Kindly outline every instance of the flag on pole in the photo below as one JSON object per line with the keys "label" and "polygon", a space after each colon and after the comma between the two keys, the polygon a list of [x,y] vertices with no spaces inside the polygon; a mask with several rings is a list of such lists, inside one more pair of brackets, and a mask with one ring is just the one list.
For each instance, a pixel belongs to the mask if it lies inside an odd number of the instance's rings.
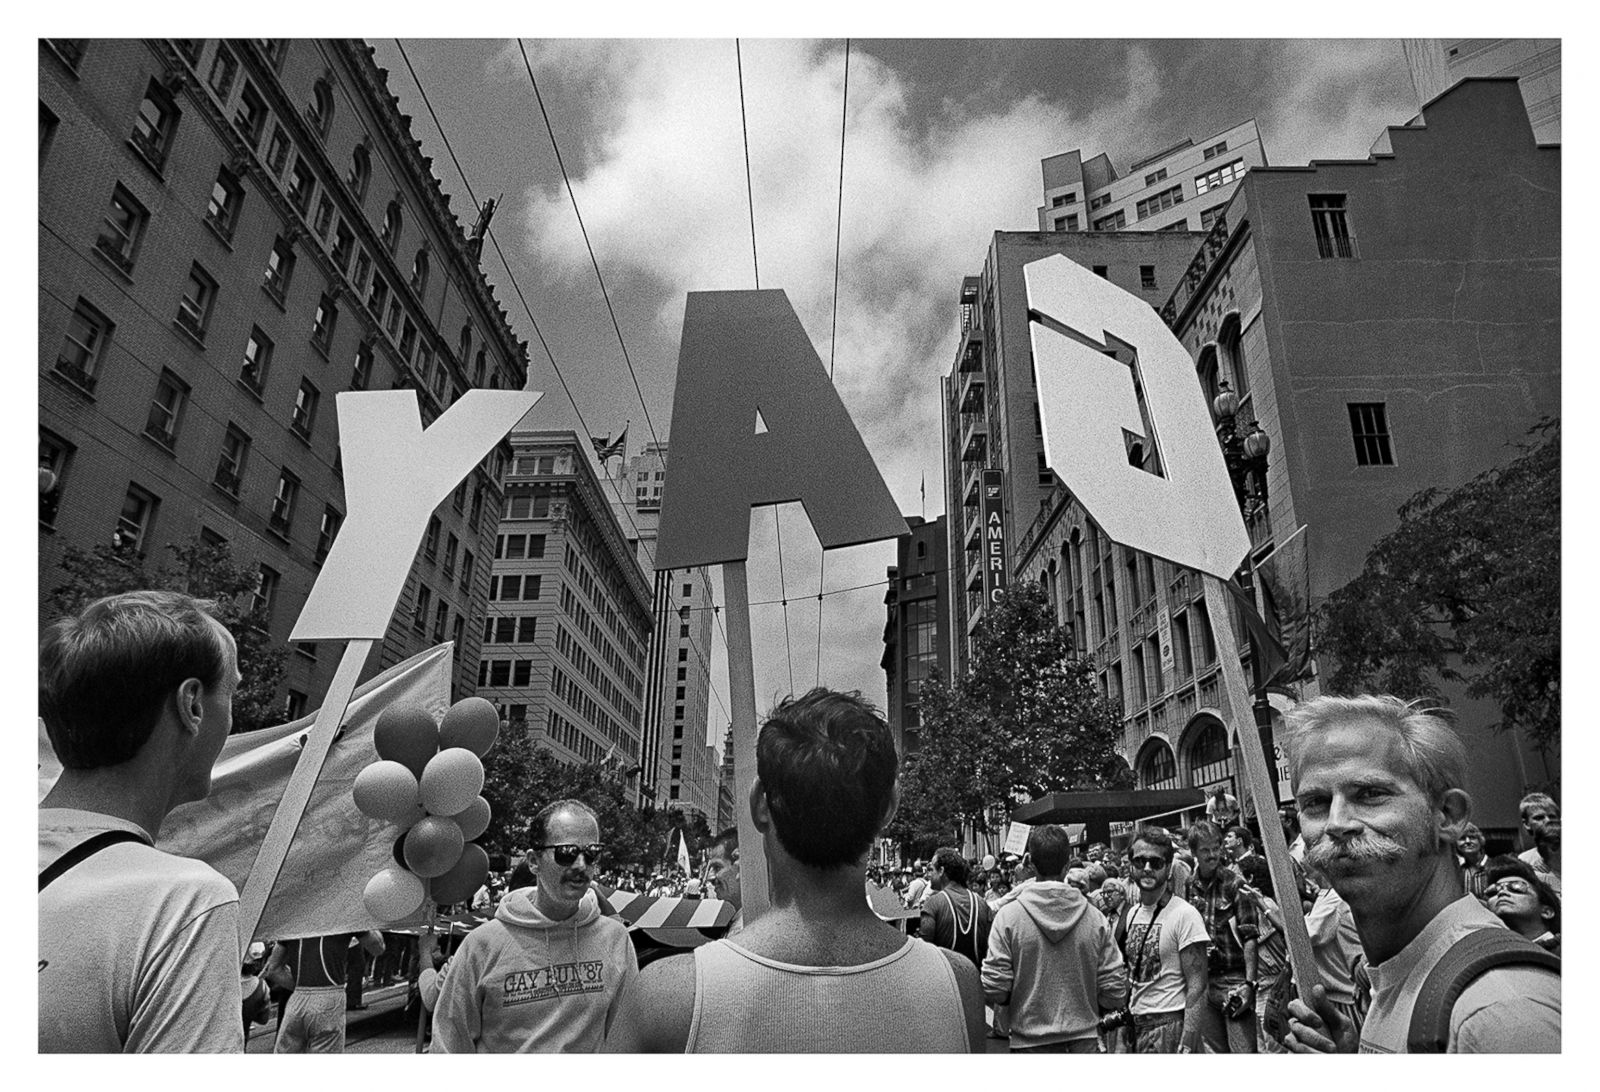
{"label": "flag on pole", "polygon": [[603,463],[610,458],[624,454],[628,429],[627,426],[613,443],[609,437],[590,437],[598,458]]}
{"label": "flag on pole", "polygon": [[680,829],[680,838],[678,850],[678,864],[686,876],[690,874],[691,868],[689,855],[686,842],[686,833]]}

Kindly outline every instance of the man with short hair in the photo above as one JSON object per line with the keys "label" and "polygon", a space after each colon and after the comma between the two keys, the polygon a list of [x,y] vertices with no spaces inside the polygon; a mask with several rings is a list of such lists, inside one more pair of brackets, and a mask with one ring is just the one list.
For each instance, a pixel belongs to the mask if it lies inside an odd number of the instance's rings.
{"label": "man with short hair", "polygon": [[1134,1053],[1189,1053],[1199,1049],[1207,1006],[1208,976],[1206,949],[1210,939],[1200,913],[1186,900],[1170,891],[1168,875],[1174,861],[1176,847],[1170,832],[1156,826],[1143,826],[1136,832],[1129,856],[1140,897],[1116,926],[1130,977],[1132,1036]]}
{"label": "man with short hair", "polygon": [[100,599],[47,627],[39,651],[39,713],[63,771],[39,805],[39,1052],[242,1052],[238,893],[231,882],[205,863],[156,850],[152,844],[166,816],[178,805],[208,797],[213,767],[232,728],[232,701],[240,681],[235,640],[213,615],[214,604],[174,592],[136,591]]}
{"label": "man with short hair", "polygon": [[932,890],[930,881],[933,865],[918,861],[913,876],[901,894],[907,908],[919,909]]}
{"label": "man with short hair", "polygon": [[1542,793],[1530,793],[1525,796],[1518,807],[1524,833],[1533,841],[1533,846],[1520,854],[1518,858],[1530,865],[1541,880],[1559,896],[1561,892],[1561,863],[1560,859],[1561,815],[1560,807],[1549,795]]}
{"label": "man with short hair", "polygon": [[981,973],[985,998],[994,1005],[1008,1005],[1010,1050],[1064,1053],[1096,1053],[1098,1013],[1120,1009],[1128,997],[1126,969],[1107,920],[1079,891],[1062,881],[1071,836],[1064,826],[1042,825],[1030,832],[1028,852],[1039,871],[1039,879],[997,913]]}
{"label": "man with short hair", "polygon": [[1248,828],[1237,824],[1227,828],[1223,840],[1224,857],[1227,863],[1235,867],[1235,871],[1242,871],[1241,865],[1244,859],[1254,855],[1254,840]]}
{"label": "man with short hair", "polygon": [[1238,797],[1228,792],[1225,785],[1220,784],[1215,786],[1206,802],[1205,811],[1205,818],[1222,830],[1234,824],[1240,815]]}
{"label": "man with short hair", "polygon": [[638,977],[637,955],[623,923],[602,913],[590,880],[604,853],[598,821],[591,807],[570,798],[546,805],[530,823],[529,865],[536,875],[536,886],[510,892],[499,904],[494,919],[469,933],[455,951],[441,976],[430,1050],[435,1053],[582,1053],[598,1051],[614,1022],[627,989]]}
{"label": "man with short hair", "polygon": [[1484,889],[1486,885],[1485,872],[1486,859],[1484,837],[1477,825],[1469,822],[1464,826],[1456,844],[1465,892],[1483,900],[1485,896]]}
{"label": "man with short hair", "polygon": [[1259,925],[1255,904],[1241,896],[1241,877],[1236,870],[1223,864],[1223,835],[1216,825],[1203,819],[1191,826],[1188,842],[1196,860],[1196,871],[1187,884],[1186,899],[1200,912],[1210,939],[1208,992],[1202,1030],[1206,1046],[1212,1053],[1256,1053],[1255,993],[1258,984],[1256,966]]}
{"label": "man with short hair", "polygon": [[1507,927],[1552,953],[1560,956],[1560,898],[1525,861],[1503,855],[1489,862],[1485,871],[1487,882],[1485,894],[1486,905]]}
{"label": "man with short hair", "polygon": [[[1463,891],[1454,848],[1470,815],[1471,799],[1465,791],[1466,750],[1458,735],[1434,712],[1394,697],[1321,697],[1298,706],[1288,714],[1287,750],[1292,784],[1308,845],[1307,864],[1327,879],[1352,910],[1372,987],[1371,1004],[1359,1034],[1328,1004],[1322,986],[1312,988],[1316,1011],[1293,999],[1288,1047],[1297,1052],[1408,1052],[1414,1007],[1431,972],[1456,946],[1478,931],[1504,928],[1495,915]],[[1513,964],[1493,967],[1465,984],[1450,1009],[1443,1048],[1451,1052],[1543,1052],[1560,1050],[1560,974],[1540,965]]]}
{"label": "man with short hair", "polygon": [[713,897],[727,901],[735,908],[736,914],[724,936],[731,937],[741,932],[744,926],[742,903],[742,893],[739,875],[739,852],[737,827],[730,827],[717,835],[708,848],[708,856],[705,873]]}
{"label": "man with short hair", "polygon": [[975,967],[981,967],[985,958],[992,921],[992,912],[986,902],[967,887],[969,864],[955,848],[943,847],[937,850],[930,864],[934,892],[924,900],[919,926],[918,935],[932,944],[958,952],[968,958]]}
{"label": "man with short hair", "polygon": [[648,965],[627,997],[607,1049],[620,1052],[871,1052],[891,1048],[910,1053],[984,1050],[983,1000],[977,970],[965,957],[909,937],[877,917],[863,896],[866,856],[896,808],[898,760],[893,734],[877,711],[858,695],[818,688],[778,704],[761,727],[756,743],[756,773],[747,802],[768,865],[771,905],[734,940],[719,940]]}

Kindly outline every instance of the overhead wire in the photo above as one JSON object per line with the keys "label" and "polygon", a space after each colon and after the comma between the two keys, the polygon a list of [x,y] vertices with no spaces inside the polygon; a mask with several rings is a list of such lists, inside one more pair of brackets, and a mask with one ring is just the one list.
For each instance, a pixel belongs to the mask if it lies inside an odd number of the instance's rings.
{"label": "overhead wire", "polygon": [[[831,382],[834,374],[837,334],[838,292],[842,235],[842,202],[848,107],[848,73],[851,40],[847,38],[845,42],[841,118],[838,197],[836,213],[836,235],[830,344],[829,378]],[[825,579],[826,551],[824,547],[819,564],[817,642],[816,657],[816,685],[820,686],[820,675],[823,621],[823,592]]]}

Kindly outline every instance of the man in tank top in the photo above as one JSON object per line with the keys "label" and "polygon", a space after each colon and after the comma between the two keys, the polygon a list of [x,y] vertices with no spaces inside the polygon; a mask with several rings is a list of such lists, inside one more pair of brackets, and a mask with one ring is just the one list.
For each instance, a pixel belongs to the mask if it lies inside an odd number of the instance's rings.
{"label": "man in tank top", "polygon": [[862,896],[867,852],[896,809],[898,762],[892,735],[881,716],[861,696],[818,689],[780,703],[761,728],[757,743],[757,776],[747,804],[762,841],[746,851],[766,853],[771,905],[734,940],[725,939],[649,965],[626,996],[605,1049],[613,1051],[708,1052],[983,1052],[983,1003],[976,969],[966,957],[908,937],[878,919]]}

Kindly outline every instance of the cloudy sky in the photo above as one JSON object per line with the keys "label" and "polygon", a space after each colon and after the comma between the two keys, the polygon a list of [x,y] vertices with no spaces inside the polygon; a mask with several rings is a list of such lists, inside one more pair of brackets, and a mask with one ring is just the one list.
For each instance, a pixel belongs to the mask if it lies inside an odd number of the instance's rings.
{"label": "cloudy sky", "polygon": [[[960,278],[979,272],[992,231],[1035,230],[1042,157],[1073,149],[1108,154],[1120,172],[1145,154],[1255,118],[1272,165],[1364,156],[1385,125],[1406,122],[1417,110],[1398,41],[852,40],[844,108],[845,40],[746,40],[674,41],[524,41],[644,402],[634,390],[517,41],[401,41],[476,195],[501,197],[493,228],[527,307],[491,246],[484,267],[516,330],[531,343],[530,387],[547,392],[538,410],[547,426],[613,436],[628,423],[630,455],[654,434],[666,442],[686,292],[753,287],[751,200],[761,287],[785,289],[904,513],[934,518],[943,511],[938,385],[954,359]],[[871,586],[824,599],[818,664],[820,546],[798,504],[780,508],[782,577],[773,509],[753,514],[749,564],[752,602],[792,598],[786,613],[778,604],[753,607],[757,708],[817,680],[882,700],[883,570],[895,560],[891,542],[828,553],[824,587]],[[394,40],[370,39],[458,215],[471,224],[468,195]],[[720,741],[729,707],[725,651],[717,631],[710,731]],[[742,61],[752,195],[747,195],[739,65]],[[836,226],[841,250],[834,331]],[[552,367],[552,354],[573,394],[569,401]]]}

